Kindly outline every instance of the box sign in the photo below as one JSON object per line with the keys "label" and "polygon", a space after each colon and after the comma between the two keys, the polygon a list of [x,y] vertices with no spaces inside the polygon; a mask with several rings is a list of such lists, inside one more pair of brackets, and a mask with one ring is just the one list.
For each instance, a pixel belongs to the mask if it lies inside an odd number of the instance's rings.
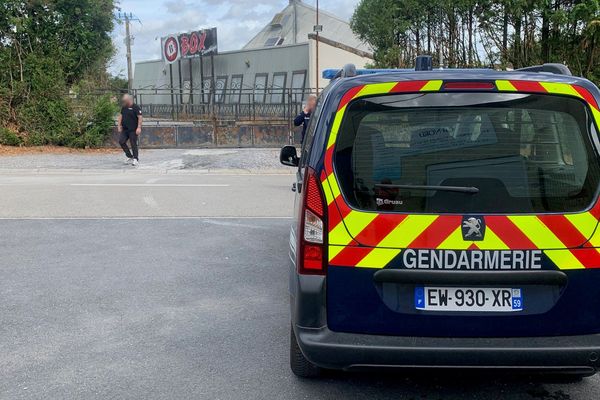
{"label": "box sign", "polygon": [[193,58],[207,55],[216,54],[218,50],[217,43],[217,32],[216,28],[211,28],[192,32],[166,36],[161,40],[163,60],[167,63],[171,64],[183,58]]}

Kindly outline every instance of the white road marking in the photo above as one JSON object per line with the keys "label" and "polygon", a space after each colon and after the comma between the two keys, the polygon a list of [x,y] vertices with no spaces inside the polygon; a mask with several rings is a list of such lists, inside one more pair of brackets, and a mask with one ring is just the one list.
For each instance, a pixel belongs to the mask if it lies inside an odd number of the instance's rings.
{"label": "white road marking", "polygon": [[70,186],[78,186],[101,187],[229,187],[229,184],[169,184],[147,183],[85,183],[71,183]]}
{"label": "white road marking", "polygon": [[152,195],[147,195],[143,197],[144,204],[145,202],[149,207],[154,208],[158,208],[158,204],[157,202]]}

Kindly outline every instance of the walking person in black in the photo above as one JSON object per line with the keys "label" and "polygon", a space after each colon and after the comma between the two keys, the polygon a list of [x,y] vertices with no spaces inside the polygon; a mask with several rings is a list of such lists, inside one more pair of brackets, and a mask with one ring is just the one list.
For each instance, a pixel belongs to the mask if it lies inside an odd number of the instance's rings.
{"label": "walking person in black", "polygon": [[299,115],[295,117],[294,121],[294,125],[297,126],[303,125],[302,134],[300,143],[303,143],[306,132],[311,115],[314,110],[316,106],[317,97],[314,95],[310,95],[307,100],[307,102],[302,111]]}
{"label": "walking person in black", "polygon": [[[127,158],[126,163],[135,166],[139,165],[138,150],[138,139],[142,129],[142,112],[140,107],[134,103],[133,97],[129,94],[123,95],[121,112],[118,118],[118,132],[120,133],[119,142]],[[131,146],[131,152],[126,142],[129,141]]]}

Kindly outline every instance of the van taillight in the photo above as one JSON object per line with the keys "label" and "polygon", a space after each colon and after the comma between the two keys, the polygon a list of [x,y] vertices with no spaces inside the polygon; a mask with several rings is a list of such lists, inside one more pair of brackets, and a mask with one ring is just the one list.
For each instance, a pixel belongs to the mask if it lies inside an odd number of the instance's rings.
{"label": "van taillight", "polygon": [[308,167],[305,176],[305,181],[303,197],[303,205],[301,219],[300,241],[299,252],[298,272],[302,274],[325,274],[326,256],[325,215],[325,207],[323,194],[315,171]]}

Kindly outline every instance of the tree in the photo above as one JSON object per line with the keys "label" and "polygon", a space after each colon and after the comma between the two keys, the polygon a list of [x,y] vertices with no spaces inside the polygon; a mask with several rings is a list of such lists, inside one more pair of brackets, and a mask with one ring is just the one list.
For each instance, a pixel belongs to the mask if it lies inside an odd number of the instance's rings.
{"label": "tree", "polygon": [[[498,69],[517,68],[549,62],[566,63],[574,73],[596,81],[600,80],[600,9],[599,0],[435,0],[424,2],[413,0],[361,0],[353,16],[351,26],[355,33],[374,48],[376,65],[383,67],[412,66],[416,54],[432,54],[435,61],[441,60],[441,66],[458,67],[495,65]],[[427,46],[423,46],[422,35],[426,36]],[[398,59],[391,59],[388,54],[397,55]]]}
{"label": "tree", "polygon": [[3,0],[0,4],[0,63],[3,67],[0,72],[0,125],[17,132],[28,143],[69,145],[85,133],[76,129],[76,116],[73,110],[73,97],[68,94],[75,85],[83,80],[95,79],[105,76],[106,65],[113,51],[110,35],[113,27],[114,0]]}
{"label": "tree", "polygon": [[350,21],[350,25],[359,38],[369,43],[375,51],[375,57],[376,65],[381,66],[399,67],[399,53],[400,35],[397,18],[399,13],[397,0],[361,0],[358,5]]}

